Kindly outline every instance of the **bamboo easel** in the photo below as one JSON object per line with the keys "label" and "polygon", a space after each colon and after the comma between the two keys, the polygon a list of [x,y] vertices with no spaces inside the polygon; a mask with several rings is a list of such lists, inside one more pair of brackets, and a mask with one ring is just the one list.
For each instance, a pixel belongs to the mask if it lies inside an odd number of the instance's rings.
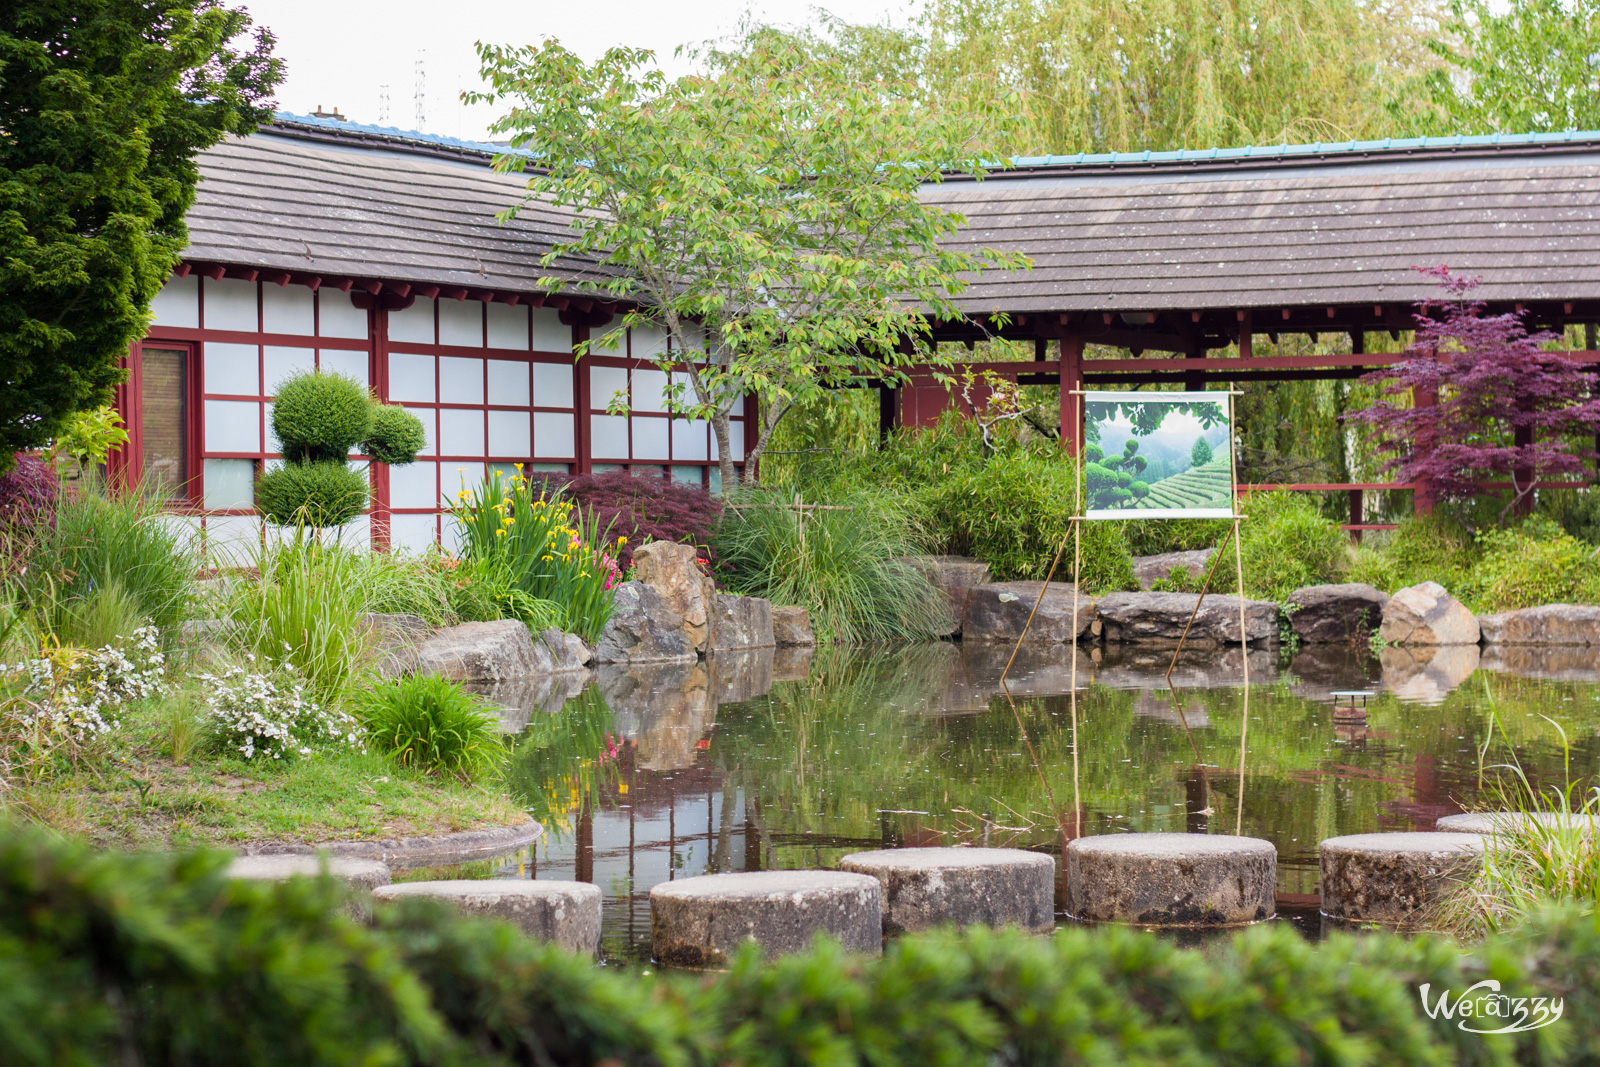
{"label": "bamboo easel", "polygon": [[[1069,675],[1072,758],[1073,762],[1074,838],[1082,836],[1082,815],[1077,700],[1077,638],[1080,609],[1081,559],[1081,522],[1089,521],[1084,513],[1084,490],[1083,449],[1081,442],[1074,459],[1080,513],[1069,518],[1074,551],[1072,632],[1073,646]],[[1235,449],[1229,443],[1231,522],[1229,535],[1235,552],[1243,693],[1235,835],[1241,835],[1249,714],[1249,664],[1239,524],[1244,516],[1239,514]],[[1210,586],[1218,562],[1226,547],[1226,543],[1212,556],[1202,588],[1180,638],[1165,678],[1198,761],[1198,752],[1171,677],[1181,650]],[[1001,675],[1001,687],[1015,715],[1017,710],[1005,682],[1066,547],[1065,536],[1054,556],[1040,591]],[[1075,425],[1081,426],[1084,390],[1073,390]],[[1238,394],[1231,382],[1227,395],[1229,433],[1233,428],[1233,397]],[[1206,778],[1207,795],[1211,786]]]}

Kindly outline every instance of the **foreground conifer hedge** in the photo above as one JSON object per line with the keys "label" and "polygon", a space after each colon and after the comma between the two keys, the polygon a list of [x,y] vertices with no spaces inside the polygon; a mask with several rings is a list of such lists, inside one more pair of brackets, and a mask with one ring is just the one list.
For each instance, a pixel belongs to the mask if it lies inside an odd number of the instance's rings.
{"label": "foreground conifer hedge", "polygon": [[[879,960],[849,959],[825,943],[806,956],[763,965],[750,953],[725,975],[647,975],[618,972],[525,940],[506,925],[461,919],[419,900],[361,922],[342,911],[342,890],[328,879],[277,886],[226,881],[221,853],[156,858],[104,854],[33,831],[0,830],[0,1062],[11,1067],[39,1064],[469,1064],[826,1065],[1115,1064],[1544,1064],[1600,1062],[1600,924],[1578,909],[1554,910],[1516,934],[1465,950],[1444,940],[1352,935],[1311,946],[1285,928],[1262,928],[1201,952],[1124,930],[1068,930],[1049,940],[982,931],[901,939]],[[1499,980],[1506,995],[1565,999],[1558,1024],[1516,1035],[1484,1037],[1423,1013],[1417,986],[1460,991],[1484,979]]]}

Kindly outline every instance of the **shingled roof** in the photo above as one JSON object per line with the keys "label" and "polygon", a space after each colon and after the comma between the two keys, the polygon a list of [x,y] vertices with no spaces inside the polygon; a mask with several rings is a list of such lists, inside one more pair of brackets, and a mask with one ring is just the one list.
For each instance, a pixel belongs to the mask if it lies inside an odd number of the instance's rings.
{"label": "shingled roof", "polygon": [[522,201],[526,179],[494,172],[489,165],[497,146],[299,117],[281,116],[278,121],[248,138],[231,138],[200,156],[202,179],[188,221],[190,240],[186,260],[313,275],[397,280],[417,284],[534,293],[539,276],[596,277],[593,264],[569,261],[542,268],[538,261],[569,224],[570,212],[529,205],[513,221],[501,225],[495,214]]}
{"label": "shingled roof", "polygon": [[1493,138],[1450,138],[1343,145],[1029,159],[982,182],[951,182],[927,189],[925,197],[968,217],[958,243],[1018,250],[1032,259],[1031,272],[984,272],[958,302],[969,312],[1172,311],[1411,302],[1437,291],[1410,268],[1441,263],[1484,280],[1478,295],[1495,302],[1600,301],[1600,132]]}

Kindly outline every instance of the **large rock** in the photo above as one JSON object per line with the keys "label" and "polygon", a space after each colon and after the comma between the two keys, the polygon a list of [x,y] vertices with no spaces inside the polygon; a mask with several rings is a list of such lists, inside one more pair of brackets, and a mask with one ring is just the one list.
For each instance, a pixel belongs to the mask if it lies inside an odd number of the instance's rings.
{"label": "large rock", "polygon": [[433,632],[418,650],[416,668],[420,673],[437,675],[459,682],[496,682],[550,673],[550,656],[542,644],[536,646],[525,624],[516,620],[498,620],[490,622],[471,622]]}
{"label": "large rock", "polygon": [[548,652],[551,660],[551,670],[555,673],[582,671],[595,659],[593,650],[577,635],[565,632],[555,627],[550,627],[540,633],[540,642]]}
{"label": "large rock", "polygon": [[1506,673],[1520,677],[1567,681],[1600,682],[1600,659],[1586,646],[1566,645],[1546,646],[1490,644],[1482,647],[1481,669]]}
{"label": "large rock", "polygon": [[1148,591],[1155,582],[1169,577],[1173,570],[1182,570],[1199,579],[1203,578],[1215,548],[1199,550],[1183,551],[1133,557],[1133,572],[1142,589]]}
{"label": "large rock", "polygon": [[709,669],[710,685],[710,698],[714,706],[752,700],[767,695],[772,689],[776,649],[771,647],[721,651],[707,657],[706,665]]}
{"label": "large rock", "polygon": [[[1200,594],[1143,592],[1119,592],[1104,595],[1095,604],[1107,644],[1122,642],[1176,644],[1193,618],[1185,644],[1199,647],[1238,644],[1240,640],[1240,599],[1232,596],[1207,595],[1194,612]],[[1252,644],[1275,642],[1278,637],[1279,605],[1266,601],[1244,600],[1245,639]]]}
{"label": "large rock", "polygon": [[941,633],[944,637],[960,634],[968,593],[974,587],[990,582],[989,564],[972,556],[907,556],[907,562],[924,575],[944,596],[947,601]]}
{"label": "large rock", "polygon": [[1478,616],[1481,638],[1486,645],[1600,646],[1600,607],[1552,604],[1503,613]]}
{"label": "large rock", "polygon": [[693,652],[700,653],[708,649],[715,622],[715,594],[713,581],[704,574],[697,562],[698,550],[693,546],[667,541],[654,541],[634,549],[633,566],[636,581],[655,590],[680,619],[684,637]]}
{"label": "large rock", "polygon": [[1035,581],[977,584],[968,590],[961,630],[963,641],[1017,641],[1027,625],[1027,641],[1054,643],[1070,642],[1090,631],[1096,612],[1096,601],[1085,593],[1077,597],[1077,631],[1073,633],[1074,587],[1066,583],[1050,583],[1029,626],[1028,621],[1038,599],[1042,583]]}
{"label": "large rock", "polygon": [[1341,583],[1310,586],[1295,590],[1288,597],[1288,622],[1303,643],[1366,643],[1382,622],[1384,607],[1389,599],[1386,594],[1372,586],[1359,583]]}
{"label": "large rock", "polygon": [[602,632],[594,651],[598,663],[689,662],[698,659],[699,651],[694,639],[694,631],[655,588],[638,581],[620,583],[615,589],[613,614]]}
{"label": "large rock", "polygon": [[417,669],[420,646],[426,639],[431,628],[427,621],[417,615],[368,613],[361,617],[358,628],[370,641],[374,669],[381,677],[396,678],[412,673]]}
{"label": "large rock", "polygon": [[718,651],[754,648],[769,648],[775,646],[773,609],[771,602],[761,598],[716,593],[713,599],[715,621],[708,651]]}
{"label": "large rock", "polygon": [[772,621],[775,646],[782,648],[797,647],[806,648],[813,647],[816,643],[814,632],[808,611],[804,608],[792,606],[777,606],[772,608]]}
{"label": "large rock", "polygon": [[1476,645],[1480,638],[1478,618],[1437,583],[1429,581],[1399,590],[1388,602],[1383,609],[1380,633],[1384,641],[1391,645]]}

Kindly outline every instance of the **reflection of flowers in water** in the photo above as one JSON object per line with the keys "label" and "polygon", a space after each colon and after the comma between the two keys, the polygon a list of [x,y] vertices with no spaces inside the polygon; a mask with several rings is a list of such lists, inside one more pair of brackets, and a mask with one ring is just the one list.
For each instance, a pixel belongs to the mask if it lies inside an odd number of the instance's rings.
{"label": "reflection of flowers in water", "polygon": [[576,817],[586,805],[594,808],[619,780],[618,766],[625,742],[611,733],[611,711],[597,693],[591,690],[567,702],[562,711],[532,723],[519,740],[508,765],[507,783],[512,793],[548,831],[558,837],[574,828]]}

